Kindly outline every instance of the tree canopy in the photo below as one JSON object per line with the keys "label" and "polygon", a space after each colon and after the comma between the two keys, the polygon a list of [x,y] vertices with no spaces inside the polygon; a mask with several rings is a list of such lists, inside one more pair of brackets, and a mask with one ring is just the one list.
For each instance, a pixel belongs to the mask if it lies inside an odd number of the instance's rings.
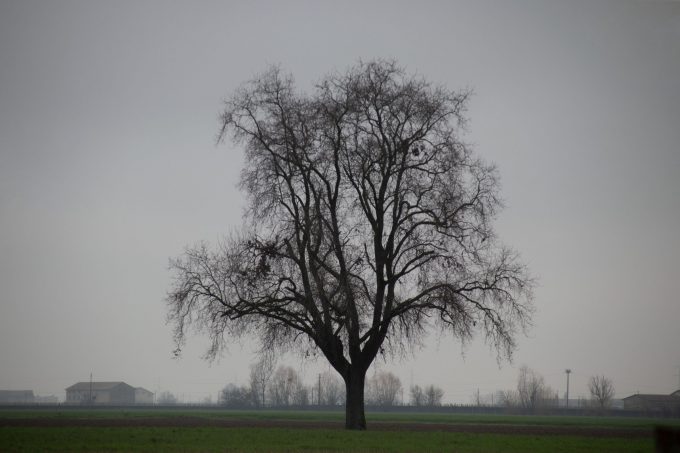
{"label": "tree canopy", "polygon": [[231,337],[247,334],[257,336],[265,347],[302,347],[320,351],[343,378],[347,387],[347,428],[364,428],[363,389],[366,371],[378,353],[400,352],[420,339],[430,327],[440,328],[467,342],[479,330],[502,357],[512,355],[516,334],[530,323],[532,279],[514,251],[499,242],[491,223],[501,207],[497,169],[474,155],[461,138],[470,91],[451,91],[409,74],[394,61],[378,60],[360,63],[344,73],[332,73],[321,80],[311,94],[297,92],[292,78],[275,66],[240,87],[226,103],[221,119],[220,140],[231,137],[246,150],[240,185],[248,200],[244,228],[216,247],[200,244],[170,262],[176,278],[168,297],[169,313],[179,349],[190,327],[206,332],[213,341],[207,356],[214,357]]}

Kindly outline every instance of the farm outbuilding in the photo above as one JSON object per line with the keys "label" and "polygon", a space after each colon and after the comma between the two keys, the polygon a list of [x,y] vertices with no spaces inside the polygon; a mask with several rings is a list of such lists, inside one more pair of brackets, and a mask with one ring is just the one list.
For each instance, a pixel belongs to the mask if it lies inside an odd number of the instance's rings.
{"label": "farm outbuilding", "polygon": [[138,386],[135,390],[135,404],[146,404],[150,405],[154,403],[154,393],[148,390]]}
{"label": "farm outbuilding", "polygon": [[67,388],[66,389],[66,404],[114,404],[126,405],[135,403],[135,388],[123,382],[79,382]]}
{"label": "farm outbuilding", "polygon": [[655,412],[661,412],[680,413],[680,391],[676,391],[669,395],[657,394],[637,394],[629,396],[623,399],[624,405],[624,409],[629,410],[637,410]]}
{"label": "farm outbuilding", "polygon": [[34,403],[35,398],[34,394],[32,390],[0,390],[0,404],[29,404]]}

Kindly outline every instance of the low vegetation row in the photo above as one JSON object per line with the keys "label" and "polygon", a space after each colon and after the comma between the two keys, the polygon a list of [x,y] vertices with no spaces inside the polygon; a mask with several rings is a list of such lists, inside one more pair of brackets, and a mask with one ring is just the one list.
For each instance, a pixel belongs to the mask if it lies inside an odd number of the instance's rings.
{"label": "low vegetation row", "polygon": [[[496,406],[534,411],[541,409],[550,408],[568,407],[567,401],[568,395],[561,399],[558,392],[547,384],[541,374],[525,365],[520,368],[517,381],[517,386],[513,389],[500,390],[482,396],[478,391],[472,397],[472,401],[475,406]],[[577,407],[583,409],[591,409],[606,410],[611,408],[615,392],[612,380],[604,376],[591,376],[588,383],[590,395],[590,399],[578,399]]]}
{"label": "low vegetation row", "polygon": [[[220,393],[218,404],[225,407],[242,408],[283,407],[301,407],[313,405],[322,406],[344,406],[346,395],[345,385],[336,373],[330,372],[319,373],[315,383],[305,384],[299,374],[292,367],[283,365],[277,367],[269,360],[265,358],[251,366],[248,385],[227,384]],[[415,385],[410,388],[407,396],[404,395],[404,388],[400,379],[392,373],[381,371],[368,378],[365,387],[365,401],[370,406],[390,407],[407,404],[418,407],[441,407],[444,394],[442,389],[431,384],[423,386]],[[171,395],[161,395],[159,399],[160,405],[172,400]]]}
{"label": "low vegetation row", "polygon": [[[365,386],[365,400],[368,407],[386,408],[410,406],[416,408],[462,407],[503,409],[509,413],[528,413],[545,412],[551,409],[567,408],[565,402],[554,389],[547,385],[542,375],[526,366],[522,366],[519,371],[516,388],[482,394],[478,391],[472,395],[469,404],[443,404],[444,390],[434,385],[413,385],[405,389],[399,377],[390,372],[380,371],[367,378]],[[269,359],[263,358],[250,367],[249,382],[244,385],[229,383],[222,389],[216,402],[210,396],[200,403],[238,409],[304,407],[317,406],[329,408],[340,407],[345,404],[345,385],[336,373],[330,371],[319,374],[314,383],[305,383],[300,375],[294,368],[284,365],[277,366]],[[612,408],[614,389],[612,381],[604,376],[592,376],[589,382],[591,399],[579,399],[575,404],[572,400],[572,409],[581,409],[590,414],[595,410],[604,412]],[[176,397],[169,392],[161,392],[156,399],[158,405],[177,405]]]}

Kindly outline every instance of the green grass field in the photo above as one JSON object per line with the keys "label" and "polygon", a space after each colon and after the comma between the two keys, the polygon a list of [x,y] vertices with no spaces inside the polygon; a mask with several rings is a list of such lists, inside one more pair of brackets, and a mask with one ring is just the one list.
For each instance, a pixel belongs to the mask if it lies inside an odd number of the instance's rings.
{"label": "green grass field", "polygon": [[[58,451],[63,452],[117,452],[121,451],[208,452],[442,452],[512,453],[517,452],[653,452],[653,437],[629,438],[610,437],[606,438],[569,435],[534,435],[407,431],[370,431],[370,422],[434,423],[548,426],[578,426],[650,431],[660,420],[638,418],[437,414],[431,413],[368,413],[369,432],[350,432],[340,429],[177,427],[32,427],[0,426],[0,452]],[[0,411],[0,419],[71,418],[121,419],[186,417],[267,420],[341,421],[345,415],[341,412],[287,411],[237,411],[177,409],[170,410],[142,409],[122,410],[118,409],[76,410],[50,409],[46,410],[12,410]],[[680,420],[662,420],[665,425],[680,426]]]}
{"label": "green grass field", "polygon": [[[7,410],[0,410],[0,418],[109,418],[113,419],[124,418],[134,418],[159,417],[163,418],[186,417],[265,420],[304,420],[327,421],[343,421],[345,414],[341,411],[287,411],[267,410],[263,411],[195,409],[149,409],[145,408],[115,409],[71,409],[49,408],[51,409],[30,410],[17,409]],[[457,414],[453,413],[440,413],[368,412],[367,423],[378,422],[443,423],[468,424],[488,424],[554,426],[580,426],[630,428],[651,428],[661,423],[667,426],[680,426],[680,419],[665,419],[630,417],[566,416],[536,415]]]}
{"label": "green grass field", "polygon": [[349,432],[342,430],[254,428],[225,429],[220,428],[0,428],[0,450],[10,452],[54,451],[59,452],[142,452],[161,451],[165,453],[178,452],[409,452],[509,453],[542,452],[600,452],[604,453],[649,452],[653,450],[653,441],[649,439],[605,439],[564,436],[537,436],[427,432]]}

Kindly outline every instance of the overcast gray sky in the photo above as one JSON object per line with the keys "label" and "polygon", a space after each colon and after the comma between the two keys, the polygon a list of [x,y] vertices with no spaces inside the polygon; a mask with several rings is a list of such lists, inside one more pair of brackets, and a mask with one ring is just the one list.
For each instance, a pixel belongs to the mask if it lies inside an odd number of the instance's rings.
{"label": "overcast gray sky", "polygon": [[[520,251],[539,281],[533,330],[521,339],[513,362],[496,363],[496,354],[480,341],[462,349],[454,339],[431,337],[417,356],[378,365],[399,375],[405,385],[434,383],[444,388],[446,401],[468,402],[478,387],[482,394],[514,386],[519,365],[528,364],[562,394],[565,389],[565,368],[572,368],[571,395],[587,395],[587,377],[600,373],[612,378],[619,398],[637,391],[668,393],[680,387],[680,3],[655,1],[331,2],[10,1],[0,0],[0,387],[64,396],[64,388],[93,374],[96,380],[121,380],[153,390],[169,390],[188,401],[213,395],[228,382],[245,383],[255,347],[248,341],[233,345],[216,364],[200,360],[207,340],[193,337],[180,360],[171,359],[172,343],[163,300],[169,285],[168,258],[180,254],[184,246],[202,240],[214,241],[240,225],[243,199],[236,187],[242,155],[234,145],[215,146],[221,101],[241,83],[272,63],[281,63],[305,90],[331,69],[342,70],[360,58],[393,57],[410,70],[451,88],[473,87],[468,136],[479,155],[499,165],[507,208],[498,219],[497,230],[503,240]],[[289,357],[287,363],[301,367],[309,383],[324,365]]]}

